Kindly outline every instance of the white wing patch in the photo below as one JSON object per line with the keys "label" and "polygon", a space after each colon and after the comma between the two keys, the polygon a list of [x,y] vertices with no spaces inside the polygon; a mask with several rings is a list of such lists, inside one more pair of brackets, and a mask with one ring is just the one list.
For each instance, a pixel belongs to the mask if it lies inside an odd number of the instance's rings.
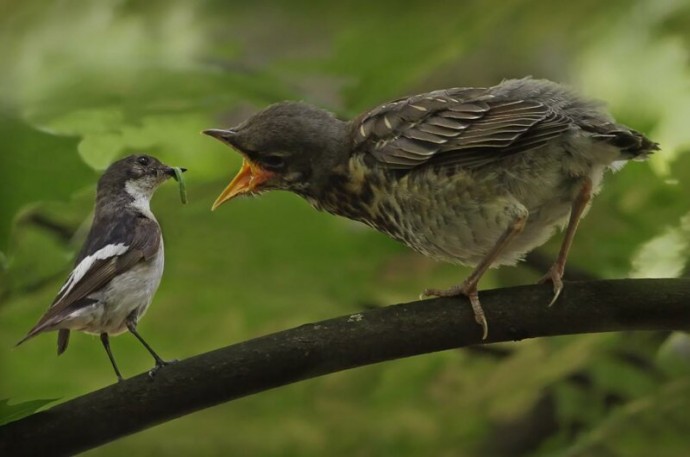
{"label": "white wing patch", "polygon": [[124,254],[130,247],[122,243],[117,244],[110,244],[100,249],[91,255],[86,257],[76,266],[59,292],[57,296],[63,296],[69,293],[74,286],[78,283],[91,268],[93,264],[96,260],[101,260],[106,259]]}

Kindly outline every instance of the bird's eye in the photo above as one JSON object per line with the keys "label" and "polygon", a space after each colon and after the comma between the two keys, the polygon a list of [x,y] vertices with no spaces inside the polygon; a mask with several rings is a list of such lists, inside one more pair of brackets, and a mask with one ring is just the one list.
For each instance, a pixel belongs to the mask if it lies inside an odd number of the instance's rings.
{"label": "bird's eye", "polygon": [[285,161],[284,156],[272,154],[274,155],[269,155],[262,158],[262,161],[265,166],[270,169],[277,170],[283,169],[285,165]]}
{"label": "bird's eye", "polygon": [[149,158],[145,156],[142,156],[137,159],[138,163],[144,166],[148,166],[150,164],[150,160]]}

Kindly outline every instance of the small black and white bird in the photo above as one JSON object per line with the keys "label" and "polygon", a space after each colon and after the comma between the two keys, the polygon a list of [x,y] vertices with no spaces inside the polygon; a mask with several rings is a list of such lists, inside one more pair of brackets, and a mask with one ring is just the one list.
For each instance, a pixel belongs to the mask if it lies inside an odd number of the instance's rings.
{"label": "small black and white bird", "polygon": [[175,175],[175,169],[148,155],[131,155],[112,164],[101,177],[98,183],[93,223],[85,243],[77,257],[74,268],[47,312],[17,345],[41,333],[54,330],[58,331],[58,355],[66,351],[71,330],[98,334],[119,380],[123,379],[110,349],[109,336],[120,334],[128,330],[142,343],[155,359],[156,366],[150,371],[151,375],[166,363],[144,340],[136,330],[137,323],[149,306],[161,280],[164,267],[164,246],[160,227],[149,205],[151,197],[160,184]]}

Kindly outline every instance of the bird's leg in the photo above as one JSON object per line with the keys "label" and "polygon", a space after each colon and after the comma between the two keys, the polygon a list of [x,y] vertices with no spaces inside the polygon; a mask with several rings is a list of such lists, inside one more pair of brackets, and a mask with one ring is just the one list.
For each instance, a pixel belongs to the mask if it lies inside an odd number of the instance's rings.
{"label": "bird's leg", "polygon": [[153,377],[160,368],[173,362],[169,362],[162,359],[142,337],[136,329],[136,322],[133,315],[126,320],[126,324],[129,331],[140,341],[153,357],[155,361],[155,366],[148,373],[150,377]]}
{"label": "bird's leg", "polygon": [[553,305],[558,298],[563,288],[562,278],[569,251],[571,246],[581,217],[592,197],[592,179],[586,178],[578,194],[572,203],[570,216],[564,237],[556,262],[550,267],[548,271],[539,281],[540,284],[551,281],[553,284],[553,297],[548,306]]}
{"label": "bird's leg", "polygon": [[109,342],[109,338],[107,333],[101,333],[100,336],[101,341],[106,351],[118,379],[118,382],[123,381],[123,378],[118,368],[111,350]]}
{"label": "bird's leg", "polygon": [[493,264],[500,254],[509,244],[524,228],[528,216],[517,216],[511,224],[501,235],[493,247],[465,280],[462,284],[444,290],[440,289],[427,289],[423,292],[423,296],[450,297],[460,295],[465,295],[469,300],[472,306],[476,322],[483,327],[483,340],[488,336],[488,324],[479,300],[477,287],[481,278],[491,265]]}

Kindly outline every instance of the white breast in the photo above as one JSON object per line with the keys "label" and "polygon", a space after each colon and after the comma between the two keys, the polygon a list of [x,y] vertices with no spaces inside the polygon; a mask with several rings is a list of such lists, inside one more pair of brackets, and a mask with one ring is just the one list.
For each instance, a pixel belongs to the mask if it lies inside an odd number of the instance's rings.
{"label": "white breast", "polygon": [[141,262],[126,272],[116,277],[101,290],[88,296],[88,297],[99,301],[75,312],[62,322],[61,328],[67,328],[96,334],[105,333],[116,335],[127,330],[126,323],[126,318],[135,311],[136,321],[145,313],[153,298],[159,286],[164,267],[164,246],[161,238],[159,251],[150,260]]}

